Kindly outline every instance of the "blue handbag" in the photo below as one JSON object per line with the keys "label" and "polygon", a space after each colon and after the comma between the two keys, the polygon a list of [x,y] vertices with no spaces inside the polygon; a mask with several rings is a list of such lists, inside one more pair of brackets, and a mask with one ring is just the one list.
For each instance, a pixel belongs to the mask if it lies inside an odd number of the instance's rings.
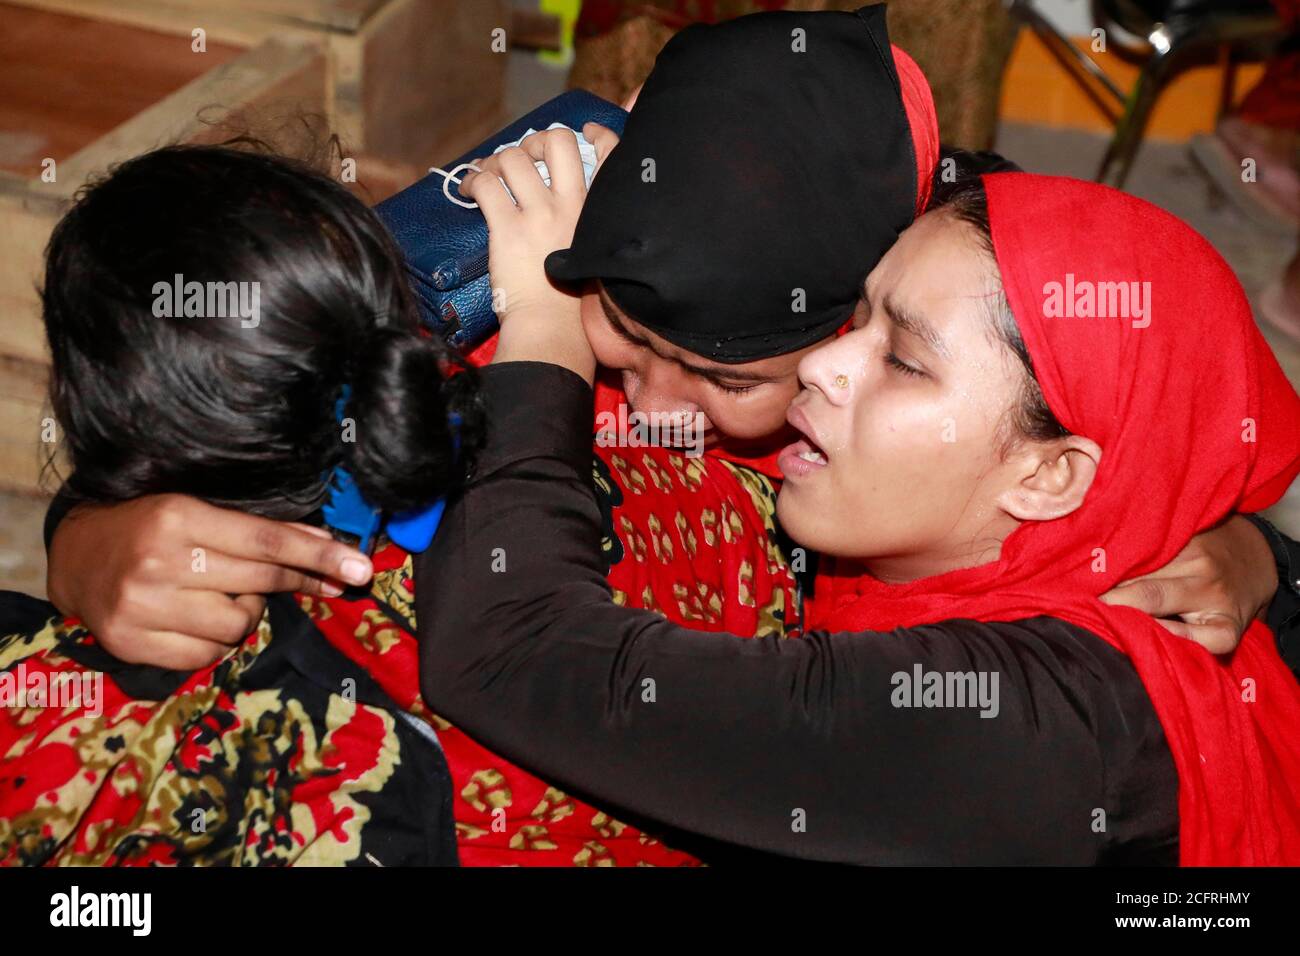
{"label": "blue handbag", "polygon": [[[408,273],[418,301],[422,322],[461,352],[471,349],[493,335],[498,328],[488,274],[487,227],[478,208],[465,208],[448,199],[448,193],[459,198],[456,186],[437,173],[433,173],[374,207],[405,253]],[[597,122],[621,135],[627,113],[621,108],[584,90],[572,90],[555,98],[506,127],[443,169],[450,171],[472,159],[490,156],[498,146],[520,140],[529,129],[543,130],[558,122],[580,132],[585,122]]]}

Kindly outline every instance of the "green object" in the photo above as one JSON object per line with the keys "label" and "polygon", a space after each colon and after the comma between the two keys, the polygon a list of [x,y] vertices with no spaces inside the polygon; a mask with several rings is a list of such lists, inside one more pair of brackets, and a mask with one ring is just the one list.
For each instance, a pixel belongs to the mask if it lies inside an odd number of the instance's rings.
{"label": "green object", "polygon": [[544,13],[559,17],[561,21],[561,49],[557,51],[542,50],[537,53],[538,60],[546,64],[562,68],[568,68],[574,60],[574,42],[575,26],[580,12],[581,0],[539,0],[539,10]]}

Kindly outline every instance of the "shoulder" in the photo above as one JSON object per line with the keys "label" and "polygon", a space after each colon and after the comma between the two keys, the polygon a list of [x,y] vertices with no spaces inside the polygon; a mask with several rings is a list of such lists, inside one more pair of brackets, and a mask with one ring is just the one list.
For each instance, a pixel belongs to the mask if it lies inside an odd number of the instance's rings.
{"label": "shoulder", "polygon": [[1052,617],[1037,617],[1011,622],[950,621],[915,630],[927,632],[934,642],[953,644],[948,655],[1000,669],[1002,701],[1013,708],[1024,708],[1051,742],[1051,727],[1065,721],[1081,726],[1094,738],[1102,772],[1103,798],[1094,810],[1096,827],[1105,827],[1108,862],[1176,862],[1178,823],[1178,780],[1175,765],[1153,703],[1131,660],[1096,633]]}
{"label": "shoulder", "polygon": [[907,645],[920,646],[928,666],[942,669],[962,667],[998,672],[1003,693],[1030,695],[1040,703],[1046,699],[1066,697],[1070,705],[1100,736],[1132,729],[1135,724],[1155,721],[1154,707],[1131,661],[1103,638],[1082,627],[1057,618],[1043,616],[999,623],[957,619],[905,629],[909,638],[897,652],[902,659],[910,655]]}

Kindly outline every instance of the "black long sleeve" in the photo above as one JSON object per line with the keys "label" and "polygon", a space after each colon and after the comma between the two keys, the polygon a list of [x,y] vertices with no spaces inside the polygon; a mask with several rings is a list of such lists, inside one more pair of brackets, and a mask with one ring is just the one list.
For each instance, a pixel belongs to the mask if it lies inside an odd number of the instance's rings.
{"label": "black long sleeve", "polygon": [[1266,621],[1276,636],[1279,654],[1300,680],[1300,543],[1284,535],[1268,521],[1257,515],[1245,515],[1263,533],[1273,553],[1278,568],[1279,586],[1266,612]]}
{"label": "black long sleeve", "polygon": [[[796,857],[860,863],[1081,863],[1170,859],[1176,845],[1176,775],[1152,706],[1128,661],[1094,635],[1050,618],[998,625],[959,621],[889,633],[809,634],[799,639],[748,639],[689,631],[656,614],[613,605],[599,562],[599,515],[590,484],[590,389],[569,371],[538,363],[513,363],[487,368],[483,379],[493,429],[474,482],[448,510],[434,546],[415,562],[423,693],[430,704],[486,744],[549,779],[610,806],[715,839]],[[918,667],[926,671],[998,674],[997,716],[981,717],[978,707],[895,707],[895,675]]]}

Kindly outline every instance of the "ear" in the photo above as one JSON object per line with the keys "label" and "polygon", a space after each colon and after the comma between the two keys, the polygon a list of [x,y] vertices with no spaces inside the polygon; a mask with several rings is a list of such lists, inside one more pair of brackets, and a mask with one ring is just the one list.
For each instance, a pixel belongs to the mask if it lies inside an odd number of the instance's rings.
{"label": "ear", "polygon": [[1097,443],[1083,436],[1073,435],[1047,442],[1024,442],[1008,459],[1007,464],[1015,481],[996,498],[998,506],[1009,515],[1021,521],[1046,521],[1066,516],[1080,507],[1095,478],[1102,452]]}

